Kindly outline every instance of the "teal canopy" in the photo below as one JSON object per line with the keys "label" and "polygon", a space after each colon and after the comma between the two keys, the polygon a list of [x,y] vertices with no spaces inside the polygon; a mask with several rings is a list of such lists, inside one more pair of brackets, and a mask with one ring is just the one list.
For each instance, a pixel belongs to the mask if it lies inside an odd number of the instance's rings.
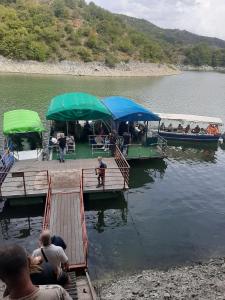
{"label": "teal canopy", "polygon": [[87,120],[97,120],[111,118],[111,114],[105,106],[100,99],[95,96],[85,93],[69,93],[57,96],[52,99],[46,115],[47,120],[64,121]]}
{"label": "teal canopy", "polygon": [[25,110],[21,109],[19,110],[15,110],[4,113],[3,127],[3,131],[4,135],[7,135],[19,133],[36,132],[40,132],[44,131],[44,128],[37,112],[29,110]]}

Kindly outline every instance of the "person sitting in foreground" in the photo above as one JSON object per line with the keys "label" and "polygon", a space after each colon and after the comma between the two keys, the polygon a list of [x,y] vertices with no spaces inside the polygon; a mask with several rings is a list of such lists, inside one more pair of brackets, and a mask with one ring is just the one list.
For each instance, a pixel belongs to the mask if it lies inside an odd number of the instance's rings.
{"label": "person sitting in foreground", "polygon": [[63,248],[63,250],[66,250],[67,246],[65,242],[60,236],[54,235],[51,237],[51,243],[55,245],[55,246],[59,246]]}
{"label": "person sitting in foreground", "polygon": [[68,259],[64,251],[60,246],[56,246],[51,243],[51,238],[50,231],[48,230],[44,230],[40,236],[40,241],[41,247],[35,250],[34,251],[32,255],[34,257],[41,256],[43,261],[48,262],[51,264],[57,277],[58,284],[62,285],[63,286],[69,283],[69,277],[67,273],[64,271],[68,270],[69,265],[68,263]]}
{"label": "person sitting in foreground", "polygon": [[193,128],[191,132],[197,134],[201,133],[200,132],[200,128],[198,124],[194,129]]}
{"label": "person sitting in foreground", "polygon": [[41,300],[45,299],[52,300],[72,300],[68,293],[61,287],[57,285],[53,285],[49,286],[47,285],[37,286],[33,285],[30,278],[29,265],[27,254],[24,248],[15,244],[10,245],[0,246],[0,279],[5,283],[7,287],[4,296],[5,300],[19,299],[34,300]]}
{"label": "person sitting in foreground", "polygon": [[30,276],[31,280],[34,285],[56,284],[58,284],[56,273],[55,273],[53,268],[49,262],[42,261],[42,260],[41,256],[33,258],[34,257],[28,256],[29,266],[30,272]]}

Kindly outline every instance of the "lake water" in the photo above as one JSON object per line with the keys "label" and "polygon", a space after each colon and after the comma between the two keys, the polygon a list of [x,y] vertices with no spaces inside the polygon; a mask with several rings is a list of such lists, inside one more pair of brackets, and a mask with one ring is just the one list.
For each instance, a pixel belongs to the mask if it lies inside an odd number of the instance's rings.
{"label": "lake water", "polygon": [[[89,267],[93,277],[101,278],[112,274],[133,272],[153,267],[162,268],[206,259],[217,256],[225,256],[225,151],[220,147],[194,147],[188,144],[169,146],[168,158],[161,161],[147,161],[131,163],[131,169],[130,190],[121,197],[115,197],[111,199],[85,201],[86,219],[89,241]],[[156,78],[76,78],[68,76],[50,76],[0,75],[0,126],[2,126],[3,111],[20,108],[32,109],[38,111],[43,119],[50,100],[55,95],[66,92],[80,91],[92,93],[100,96],[121,95],[133,98],[158,112],[196,114],[222,117],[225,122],[225,74],[211,73],[188,72],[180,75]],[[7,242],[12,240],[25,245],[30,252],[37,246],[37,239],[41,227],[43,208],[38,206],[30,209],[4,209],[0,216],[0,242]]]}

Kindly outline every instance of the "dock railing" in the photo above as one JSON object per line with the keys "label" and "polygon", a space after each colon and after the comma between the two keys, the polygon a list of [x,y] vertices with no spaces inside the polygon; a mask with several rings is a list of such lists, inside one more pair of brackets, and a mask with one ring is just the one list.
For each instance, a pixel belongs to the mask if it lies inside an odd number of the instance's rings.
{"label": "dock railing", "polygon": [[14,163],[14,159],[8,159],[8,154],[4,153],[1,157],[0,162],[0,199],[2,196],[2,191],[1,186]]}
{"label": "dock railing", "polygon": [[51,205],[52,189],[51,178],[52,177],[48,176],[48,190],[46,198],[44,214],[43,223],[42,228],[43,230],[48,229],[50,221],[50,211]]}
{"label": "dock railing", "polygon": [[119,145],[115,145],[115,150],[114,154],[115,160],[120,170],[122,175],[123,175],[124,181],[124,190],[127,184],[128,187],[129,183],[129,173],[130,167],[126,159],[120,150],[118,146]]}
{"label": "dock railing", "polygon": [[163,153],[164,154],[165,154],[167,147],[167,143],[166,139],[165,139],[158,134],[157,136],[158,140],[158,144],[161,149]]}
{"label": "dock railing", "polygon": [[[46,193],[48,189],[49,182],[48,184],[49,176],[48,171],[46,170],[40,170],[40,171],[10,172],[5,171],[1,172],[0,173],[0,178],[4,178],[4,181],[1,183],[0,188],[0,196],[4,196],[6,193],[8,197],[11,194],[18,196],[31,196],[34,192],[35,191],[43,191],[43,194],[47,194]],[[8,181],[6,177],[10,178],[10,181],[9,179]]]}
{"label": "dock railing", "polygon": [[[117,190],[124,190],[128,188],[129,174],[129,168],[127,167],[121,167],[120,166],[119,171],[117,167],[111,168],[106,167],[105,172],[104,182],[97,190],[96,188],[97,182],[98,184],[97,177],[97,173],[98,167],[95,168],[88,168],[82,169],[82,179],[85,192],[92,191],[100,191],[102,186],[102,191]],[[120,172],[122,176],[119,174]]]}

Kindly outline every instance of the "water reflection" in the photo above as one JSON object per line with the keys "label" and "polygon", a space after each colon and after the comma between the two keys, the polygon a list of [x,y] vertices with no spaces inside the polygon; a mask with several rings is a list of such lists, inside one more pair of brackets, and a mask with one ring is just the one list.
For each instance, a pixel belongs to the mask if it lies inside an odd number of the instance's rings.
{"label": "water reflection", "polygon": [[87,195],[85,195],[85,207],[86,217],[89,221],[89,225],[92,224],[92,226],[98,233],[102,233],[106,227],[119,227],[124,226],[127,222],[127,202],[123,194],[116,194],[116,197],[111,197],[107,199],[92,199]]}
{"label": "water reflection", "polygon": [[2,243],[14,242],[26,247],[27,251],[31,252],[37,247],[37,243],[38,237],[41,231],[42,225],[43,205],[34,205],[26,207],[26,206],[21,207],[17,206],[18,207],[13,207],[9,206],[6,201],[6,203],[2,204],[3,208],[0,214],[0,239]]}
{"label": "water reflection", "polygon": [[218,144],[216,143],[210,143],[212,144],[206,143],[183,143],[169,142],[168,144],[168,148],[167,152],[168,158],[171,158],[178,161],[193,162],[200,162],[215,163],[216,161],[216,153],[218,149]]}
{"label": "water reflection", "polygon": [[134,161],[130,161],[129,163],[131,167],[130,172],[130,179],[129,184],[130,188],[137,188],[142,187],[147,184],[149,183],[153,183],[157,178],[162,179],[165,173],[167,166],[167,165],[166,161],[156,159],[158,160],[148,160]]}

